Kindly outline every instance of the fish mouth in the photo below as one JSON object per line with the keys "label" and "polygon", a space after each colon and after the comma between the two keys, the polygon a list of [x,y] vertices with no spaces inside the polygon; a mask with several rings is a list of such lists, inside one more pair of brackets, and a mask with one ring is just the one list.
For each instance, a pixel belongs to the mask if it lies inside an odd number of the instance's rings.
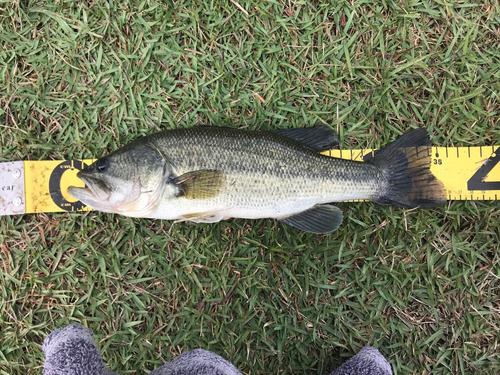
{"label": "fish mouth", "polygon": [[81,171],[76,175],[84,182],[86,186],[84,188],[72,186],[68,187],[68,192],[70,195],[86,204],[90,201],[97,202],[107,202],[111,195],[111,187],[107,183],[100,179],[85,175]]}

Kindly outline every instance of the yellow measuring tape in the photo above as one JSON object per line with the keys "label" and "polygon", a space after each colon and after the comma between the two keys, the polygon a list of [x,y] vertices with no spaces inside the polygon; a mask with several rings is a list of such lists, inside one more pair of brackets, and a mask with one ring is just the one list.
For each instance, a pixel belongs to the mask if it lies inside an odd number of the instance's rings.
{"label": "yellow measuring tape", "polygon": [[[76,200],[67,193],[67,187],[72,186],[84,187],[84,183],[76,176],[77,172],[93,162],[93,160],[67,160],[63,161],[27,161],[0,163],[0,215],[49,212],[80,211],[92,210]],[[437,178],[443,182],[449,200],[497,200],[500,195],[500,146],[484,146],[482,147],[429,147],[427,152],[432,152],[431,171]],[[367,161],[372,158],[375,151],[368,149],[362,150],[331,150],[323,153],[333,157],[362,161]]]}
{"label": "yellow measuring tape", "polygon": [[26,207],[26,213],[49,212],[74,211],[79,211],[92,210],[68,194],[67,190],[69,186],[85,187],[85,184],[76,175],[78,171],[93,163],[93,160],[67,160],[65,161],[25,161],[25,185]]}

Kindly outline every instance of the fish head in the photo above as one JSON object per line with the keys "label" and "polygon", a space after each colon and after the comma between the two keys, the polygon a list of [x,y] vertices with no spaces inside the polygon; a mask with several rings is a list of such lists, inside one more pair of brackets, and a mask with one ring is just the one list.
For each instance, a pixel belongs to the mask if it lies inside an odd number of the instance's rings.
{"label": "fish head", "polygon": [[85,188],[69,187],[68,193],[88,206],[96,210],[111,213],[117,213],[134,217],[146,217],[156,210],[161,198],[167,179],[171,173],[171,165],[164,155],[153,145],[144,145],[133,143],[97,160],[92,164],[80,171],[77,175],[85,184]]}

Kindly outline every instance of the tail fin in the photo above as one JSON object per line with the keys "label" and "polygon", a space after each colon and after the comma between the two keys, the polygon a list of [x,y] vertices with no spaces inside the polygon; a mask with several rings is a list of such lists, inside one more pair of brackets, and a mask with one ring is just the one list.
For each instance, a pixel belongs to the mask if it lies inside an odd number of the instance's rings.
{"label": "tail fin", "polygon": [[416,129],[402,136],[395,141],[376,153],[371,163],[379,167],[388,182],[372,201],[381,204],[409,208],[432,208],[443,204],[446,200],[445,190],[441,181],[437,180],[431,172],[430,167],[432,155],[431,144],[427,131],[423,129]]}

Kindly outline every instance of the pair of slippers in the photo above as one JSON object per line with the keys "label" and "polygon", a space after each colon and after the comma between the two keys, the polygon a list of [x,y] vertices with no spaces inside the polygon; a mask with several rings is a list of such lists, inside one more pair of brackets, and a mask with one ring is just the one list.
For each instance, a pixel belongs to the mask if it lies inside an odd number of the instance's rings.
{"label": "pair of slippers", "polygon": [[[94,342],[91,331],[79,324],[73,324],[57,329],[47,336],[42,347],[45,357],[43,375],[118,375],[105,367],[103,360]],[[148,375],[242,375],[235,366],[215,353],[201,349],[197,349],[182,354],[169,363],[165,364],[152,372]],[[357,354],[329,375],[392,375],[390,364],[375,348],[366,346]]]}

